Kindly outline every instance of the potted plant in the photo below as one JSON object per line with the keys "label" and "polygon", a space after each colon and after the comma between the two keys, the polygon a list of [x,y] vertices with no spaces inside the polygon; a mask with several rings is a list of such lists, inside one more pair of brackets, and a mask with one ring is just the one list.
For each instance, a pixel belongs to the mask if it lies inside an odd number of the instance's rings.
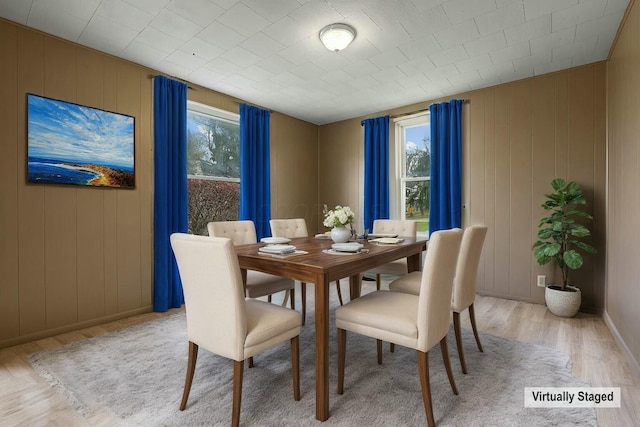
{"label": "potted plant", "polygon": [[569,271],[581,268],[584,262],[581,251],[592,254],[596,252],[595,248],[581,239],[591,234],[589,230],[584,224],[578,223],[576,219],[591,220],[593,216],[582,210],[581,206],[587,204],[581,188],[574,182],[567,182],[560,178],[554,178],[551,183],[554,192],[545,195],[546,200],[542,206],[550,214],[541,218],[538,227],[538,240],[533,244],[534,254],[538,264],[542,265],[553,262],[559,267],[562,273],[562,284],[550,284],[545,289],[545,301],[551,313],[564,317],[573,317],[578,312],[581,301],[581,294],[578,288],[570,285],[569,278]]}
{"label": "potted plant", "polygon": [[331,237],[335,243],[344,243],[348,241],[352,234],[352,230],[347,229],[346,225],[352,226],[355,216],[354,212],[347,206],[343,206],[337,205],[334,210],[329,210],[324,212],[324,218],[323,225],[327,227],[332,227],[331,233]]}

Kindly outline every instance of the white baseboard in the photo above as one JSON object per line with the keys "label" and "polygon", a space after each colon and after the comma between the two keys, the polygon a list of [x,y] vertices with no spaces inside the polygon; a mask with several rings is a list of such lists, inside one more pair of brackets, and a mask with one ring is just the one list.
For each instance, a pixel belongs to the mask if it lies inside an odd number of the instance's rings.
{"label": "white baseboard", "polygon": [[629,363],[631,370],[634,371],[636,378],[640,379],[640,364],[631,351],[624,340],[621,336],[618,330],[610,317],[605,309],[603,313],[603,319],[605,323],[622,349]]}

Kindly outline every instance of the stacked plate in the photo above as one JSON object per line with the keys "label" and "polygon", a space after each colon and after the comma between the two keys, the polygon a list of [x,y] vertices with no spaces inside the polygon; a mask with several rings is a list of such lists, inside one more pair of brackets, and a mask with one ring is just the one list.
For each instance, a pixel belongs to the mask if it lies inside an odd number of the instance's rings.
{"label": "stacked plate", "polygon": [[270,244],[259,248],[259,252],[281,255],[295,253],[296,247],[292,245],[282,244]]}
{"label": "stacked plate", "polygon": [[334,243],[332,246],[332,250],[339,252],[356,252],[360,251],[363,247],[363,245],[359,243],[353,242],[349,242],[347,243]]}
{"label": "stacked plate", "polygon": [[378,243],[379,244],[396,244],[400,243],[404,241],[405,240],[401,238],[391,237],[381,237],[374,239],[370,240],[370,242]]}
{"label": "stacked plate", "polygon": [[394,238],[398,237],[398,234],[396,233],[371,233],[367,235],[368,239],[387,238]]}
{"label": "stacked plate", "polygon": [[292,240],[291,239],[282,237],[265,237],[261,239],[262,244],[263,243],[270,244],[270,245],[275,244],[284,244],[288,243]]}

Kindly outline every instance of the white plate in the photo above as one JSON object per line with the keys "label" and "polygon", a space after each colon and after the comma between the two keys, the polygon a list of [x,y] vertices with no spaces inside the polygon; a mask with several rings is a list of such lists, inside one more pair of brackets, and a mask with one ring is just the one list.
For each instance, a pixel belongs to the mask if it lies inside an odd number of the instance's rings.
{"label": "white plate", "polygon": [[291,239],[283,237],[265,237],[261,239],[262,244],[263,243],[270,244],[284,244],[288,243],[292,240]]}
{"label": "white plate", "polygon": [[296,251],[296,247],[292,245],[278,244],[274,244],[259,248],[259,251],[262,252],[274,254],[283,254],[292,253]]}
{"label": "white plate", "polygon": [[372,233],[367,236],[369,239],[376,238],[393,238],[398,237],[398,234],[388,233]]}
{"label": "white plate", "polygon": [[332,255],[349,256],[359,254],[359,252],[347,252],[337,251],[333,249],[326,249],[322,251],[324,253]]}
{"label": "white plate", "polygon": [[363,246],[363,245],[359,243],[352,242],[350,243],[335,243],[332,245],[332,249],[336,251],[343,252],[357,252],[364,247]]}
{"label": "white plate", "polygon": [[381,237],[383,238],[379,238],[371,240],[369,241],[372,242],[382,244],[396,244],[400,243],[404,241],[405,240],[401,238]]}

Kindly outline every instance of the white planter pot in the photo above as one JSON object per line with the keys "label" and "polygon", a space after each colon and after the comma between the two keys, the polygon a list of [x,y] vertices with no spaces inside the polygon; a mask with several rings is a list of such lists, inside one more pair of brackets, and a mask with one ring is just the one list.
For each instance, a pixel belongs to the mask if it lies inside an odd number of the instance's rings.
{"label": "white planter pot", "polygon": [[554,289],[547,286],[545,289],[545,301],[548,308],[555,315],[562,317],[573,317],[578,313],[581,303],[581,293],[580,289],[570,286],[566,287],[571,290],[563,291],[558,289]]}
{"label": "white planter pot", "polygon": [[331,236],[332,240],[336,243],[344,243],[348,242],[351,236],[351,230],[350,230],[345,227],[334,227],[331,231]]}

